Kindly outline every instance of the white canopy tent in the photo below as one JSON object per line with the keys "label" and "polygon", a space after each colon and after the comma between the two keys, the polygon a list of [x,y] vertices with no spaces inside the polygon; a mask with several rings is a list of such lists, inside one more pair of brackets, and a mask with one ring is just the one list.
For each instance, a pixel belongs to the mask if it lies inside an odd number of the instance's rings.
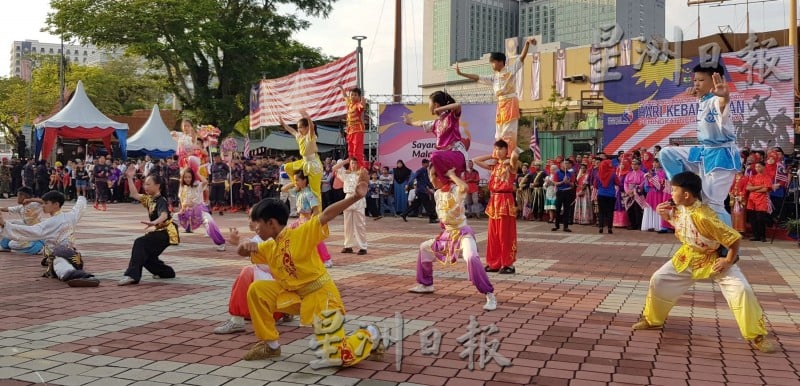
{"label": "white canopy tent", "polygon": [[177,149],[177,144],[161,117],[158,105],[154,105],[148,119],[138,132],[129,138],[127,142],[127,147],[128,155],[134,156],[145,154],[157,158],[164,158],[173,156]]}

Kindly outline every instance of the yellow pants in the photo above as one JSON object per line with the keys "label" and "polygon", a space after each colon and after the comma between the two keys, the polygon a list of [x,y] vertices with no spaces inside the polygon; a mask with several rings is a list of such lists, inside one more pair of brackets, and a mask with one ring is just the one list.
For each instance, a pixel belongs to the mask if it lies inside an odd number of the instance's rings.
{"label": "yellow pants", "polygon": [[294,173],[299,170],[304,171],[304,173],[308,178],[308,185],[317,199],[320,207],[322,205],[321,186],[322,174],[313,172],[308,172],[309,168],[305,168],[305,160],[301,159],[296,161],[290,162],[285,164],[284,169],[293,184],[294,182]]}
{"label": "yellow pants", "polygon": [[[736,320],[742,335],[746,340],[752,340],[759,336],[767,334],[763,320],[763,312],[751,286],[736,264],[726,271],[710,277],[718,284]],[[652,275],[646,300],[643,316],[650,325],[659,326],[663,325],[667,316],[680,297],[694,283],[690,268],[678,273],[670,260]]]}
{"label": "yellow pants", "polygon": [[275,281],[260,280],[252,282],[248,290],[247,299],[253,327],[259,340],[277,340],[279,336],[273,315],[275,311],[299,316],[302,325],[313,325],[318,347],[317,356],[321,359],[313,362],[312,367],[317,368],[331,366],[351,366],[368,357],[372,351],[373,341],[371,334],[365,329],[359,329],[346,338],[344,328],[332,328],[330,322],[340,316],[343,324],[344,309],[339,292],[333,281],[329,281],[321,288],[301,298],[295,293],[286,291]]}

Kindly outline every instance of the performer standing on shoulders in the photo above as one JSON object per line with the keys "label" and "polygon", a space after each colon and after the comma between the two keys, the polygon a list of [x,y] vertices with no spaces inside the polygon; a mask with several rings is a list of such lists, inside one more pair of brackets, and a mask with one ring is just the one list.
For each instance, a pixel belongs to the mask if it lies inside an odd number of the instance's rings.
{"label": "performer standing on shoulders", "polygon": [[479,83],[492,86],[497,99],[496,126],[495,140],[504,140],[512,151],[517,151],[516,142],[517,142],[518,122],[520,115],[518,92],[516,88],[516,75],[522,69],[530,46],[537,43],[535,39],[531,38],[525,41],[524,47],[517,60],[510,66],[506,66],[507,56],[500,52],[491,52],[489,60],[494,73],[488,76],[481,76],[462,72],[456,62],[456,74]]}
{"label": "performer standing on shoulders", "polygon": [[300,170],[309,178],[309,187],[315,195],[320,206],[322,202],[321,189],[321,182],[323,170],[322,163],[318,155],[316,127],[311,118],[305,110],[300,110],[301,118],[297,123],[297,130],[293,129],[284,122],[282,118],[279,119],[282,126],[285,130],[295,137],[302,159],[292,162],[286,163],[284,169],[293,183],[295,171]]}
{"label": "performer standing on shoulders", "polygon": [[450,95],[443,91],[436,91],[429,96],[429,106],[431,114],[436,115],[438,119],[429,121],[413,121],[409,115],[403,115],[404,124],[423,128],[427,132],[433,132],[436,137],[436,149],[432,154],[430,159],[431,165],[437,170],[437,176],[442,179],[439,183],[444,184],[447,180],[445,173],[452,168],[456,168],[456,173],[461,174],[466,170],[466,164],[468,145],[467,138],[462,138],[460,127],[461,104],[456,102]]}
{"label": "performer standing on shoulders", "polygon": [[363,120],[363,115],[365,110],[365,106],[362,97],[362,91],[359,87],[352,88],[349,92],[345,91],[343,87],[339,85],[347,107],[346,124],[346,137],[348,153],[348,157],[355,157],[359,162],[362,167],[367,167],[364,158],[364,138],[365,126]]}

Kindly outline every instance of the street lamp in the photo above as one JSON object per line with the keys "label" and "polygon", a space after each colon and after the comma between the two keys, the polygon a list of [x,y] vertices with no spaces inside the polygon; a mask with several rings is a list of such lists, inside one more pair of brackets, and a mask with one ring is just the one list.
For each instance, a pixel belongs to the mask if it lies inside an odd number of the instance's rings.
{"label": "street lamp", "polygon": [[357,41],[357,85],[362,92],[362,95],[364,95],[363,77],[363,50],[361,42],[368,38],[365,36],[359,35],[357,36],[353,36],[352,39]]}

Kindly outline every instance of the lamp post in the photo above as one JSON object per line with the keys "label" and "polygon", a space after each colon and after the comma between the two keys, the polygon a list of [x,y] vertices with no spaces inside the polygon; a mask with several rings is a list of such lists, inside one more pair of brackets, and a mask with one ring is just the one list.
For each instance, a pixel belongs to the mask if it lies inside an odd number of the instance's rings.
{"label": "lamp post", "polygon": [[357,41],[357,85],[361,90],[364,96],[363,75],[363,49],[360,41],[367,39],[367,37],[359,35],[357,36],[353,36],[352,39]]}

